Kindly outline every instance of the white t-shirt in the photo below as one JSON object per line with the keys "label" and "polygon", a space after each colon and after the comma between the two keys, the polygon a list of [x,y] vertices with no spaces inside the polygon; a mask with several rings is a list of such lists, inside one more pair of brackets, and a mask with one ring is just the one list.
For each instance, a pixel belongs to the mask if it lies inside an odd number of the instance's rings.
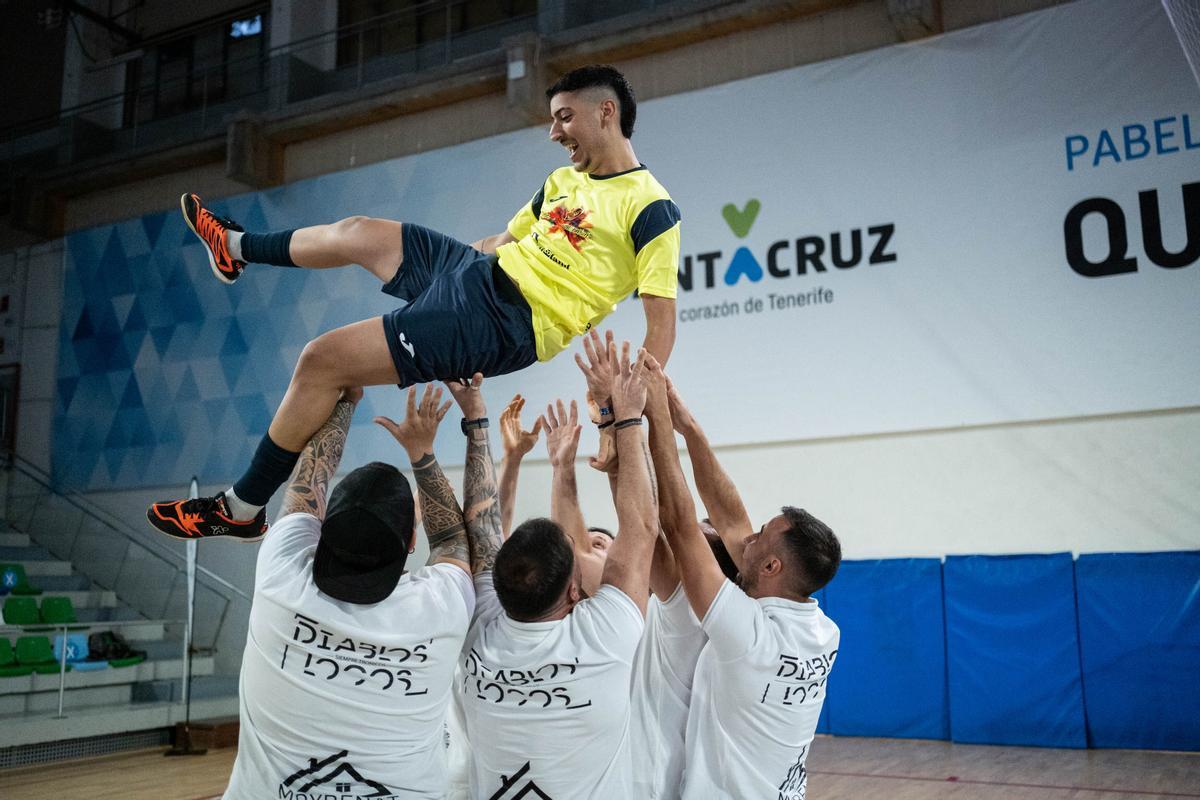
{"label": "white t-shirt", "polygon": [[776,597],[752,599],[733,583],[725,581],[701,623],[709,639],[698,660],[688,721],[684,800],[738,800],[742,798],[769,798],[773,800],[804,800],[807,774],[804,765],[826,693],[826,681],[836,657],[840,634],[836,625],[820,610],[816,601],[802,603]]}
{"label": "white t-shirt", "polygon": [[707,638],[680,585],[665,602],[651,596],[647,609],[645,632],[635,657],[632,691],[632,721],[631,752],[634,775],[634,797],[651,800],[680,797],[684,768],[684,740],[696,664]]}
{"label": "white t-shirt", "polygon": [[454,670],[469,623],[475,593],[469,576],[459,567],[440,563],[403,576],[389,598],[372,605],[345,604],[319,592],[312,579],[312,565],[322,523],[314,516],[294,512],[273,525],[258,554],[255,589],[240,679],[240,732],[238,752],[225,799],[254,800],[317,797],[442,798],[445,792],[444,721]]}
{"label": "white t-shirt", "polygon": [[546,798],[580,800],[609,800],[633,797],[629,749],[630,685],[633,659],[645,623],[634,601],[617,588],[603,584],[594,596],[582,601],[562,620],[528,623],[516,622],[503,613],[493,587],[490,571],[476,577],[477,610],[464,650],[458,685],[472,756],[472,797],[499,800]]}

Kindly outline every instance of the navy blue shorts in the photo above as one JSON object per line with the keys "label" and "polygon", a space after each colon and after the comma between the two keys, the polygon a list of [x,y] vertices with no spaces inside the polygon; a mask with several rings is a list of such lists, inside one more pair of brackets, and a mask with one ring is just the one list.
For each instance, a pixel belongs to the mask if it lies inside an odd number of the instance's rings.
{"label": "navy blue shorts", "polygon": [[405,306],[383,315],[385,335],[402,387],[437,380],[468,378],[476,372],[490,377],[520,370],[536,362],[537,355],[530,308],[516,286],[498,264],[497,259],[443,234],[414,224],[403,223],[403,260],[395,276],[382,287],[383,292],[408,302]]}

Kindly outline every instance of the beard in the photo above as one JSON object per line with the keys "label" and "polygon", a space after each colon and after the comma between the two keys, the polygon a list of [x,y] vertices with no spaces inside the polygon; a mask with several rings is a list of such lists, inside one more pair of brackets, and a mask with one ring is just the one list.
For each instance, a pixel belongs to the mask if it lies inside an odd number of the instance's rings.
{"label": "beard", "polygon": [[749,594],[758,584],[757,576],[752,576],[739,572],[737,576],[736,583],[743,592]]}

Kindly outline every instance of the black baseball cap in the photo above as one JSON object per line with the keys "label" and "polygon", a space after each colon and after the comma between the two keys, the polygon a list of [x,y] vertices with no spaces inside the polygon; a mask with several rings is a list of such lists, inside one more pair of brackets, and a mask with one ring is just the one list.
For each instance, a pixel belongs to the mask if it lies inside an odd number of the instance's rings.
{"label": "black baseball cap", "polygon": [[404,475],[391,464],[373,462],[350,472],[331,493],[313,564],[313,579],[320,591],[337,600],[358,604],[372,604],[382,601],[392,593],[403,574],[414,529],[414,501],[410,485]]}

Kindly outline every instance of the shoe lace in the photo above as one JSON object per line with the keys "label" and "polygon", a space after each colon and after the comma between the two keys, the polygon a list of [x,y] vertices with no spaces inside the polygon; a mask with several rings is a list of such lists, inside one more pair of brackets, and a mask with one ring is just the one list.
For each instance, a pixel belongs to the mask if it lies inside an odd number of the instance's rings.
{"label": "shoe lace", "polygon": [[218,505],[219,496],[213,497],[206,497],[191,499],[184,502],[180,507],[180,513],[182,518],[186,521],[198,521],[209,514],[215,509],[219,510]]}
{"label": "shoe lace", "polygon": [[214,220],[227,229],[243,232],[243,227],[231,220],[222,216],[208,212]]}

